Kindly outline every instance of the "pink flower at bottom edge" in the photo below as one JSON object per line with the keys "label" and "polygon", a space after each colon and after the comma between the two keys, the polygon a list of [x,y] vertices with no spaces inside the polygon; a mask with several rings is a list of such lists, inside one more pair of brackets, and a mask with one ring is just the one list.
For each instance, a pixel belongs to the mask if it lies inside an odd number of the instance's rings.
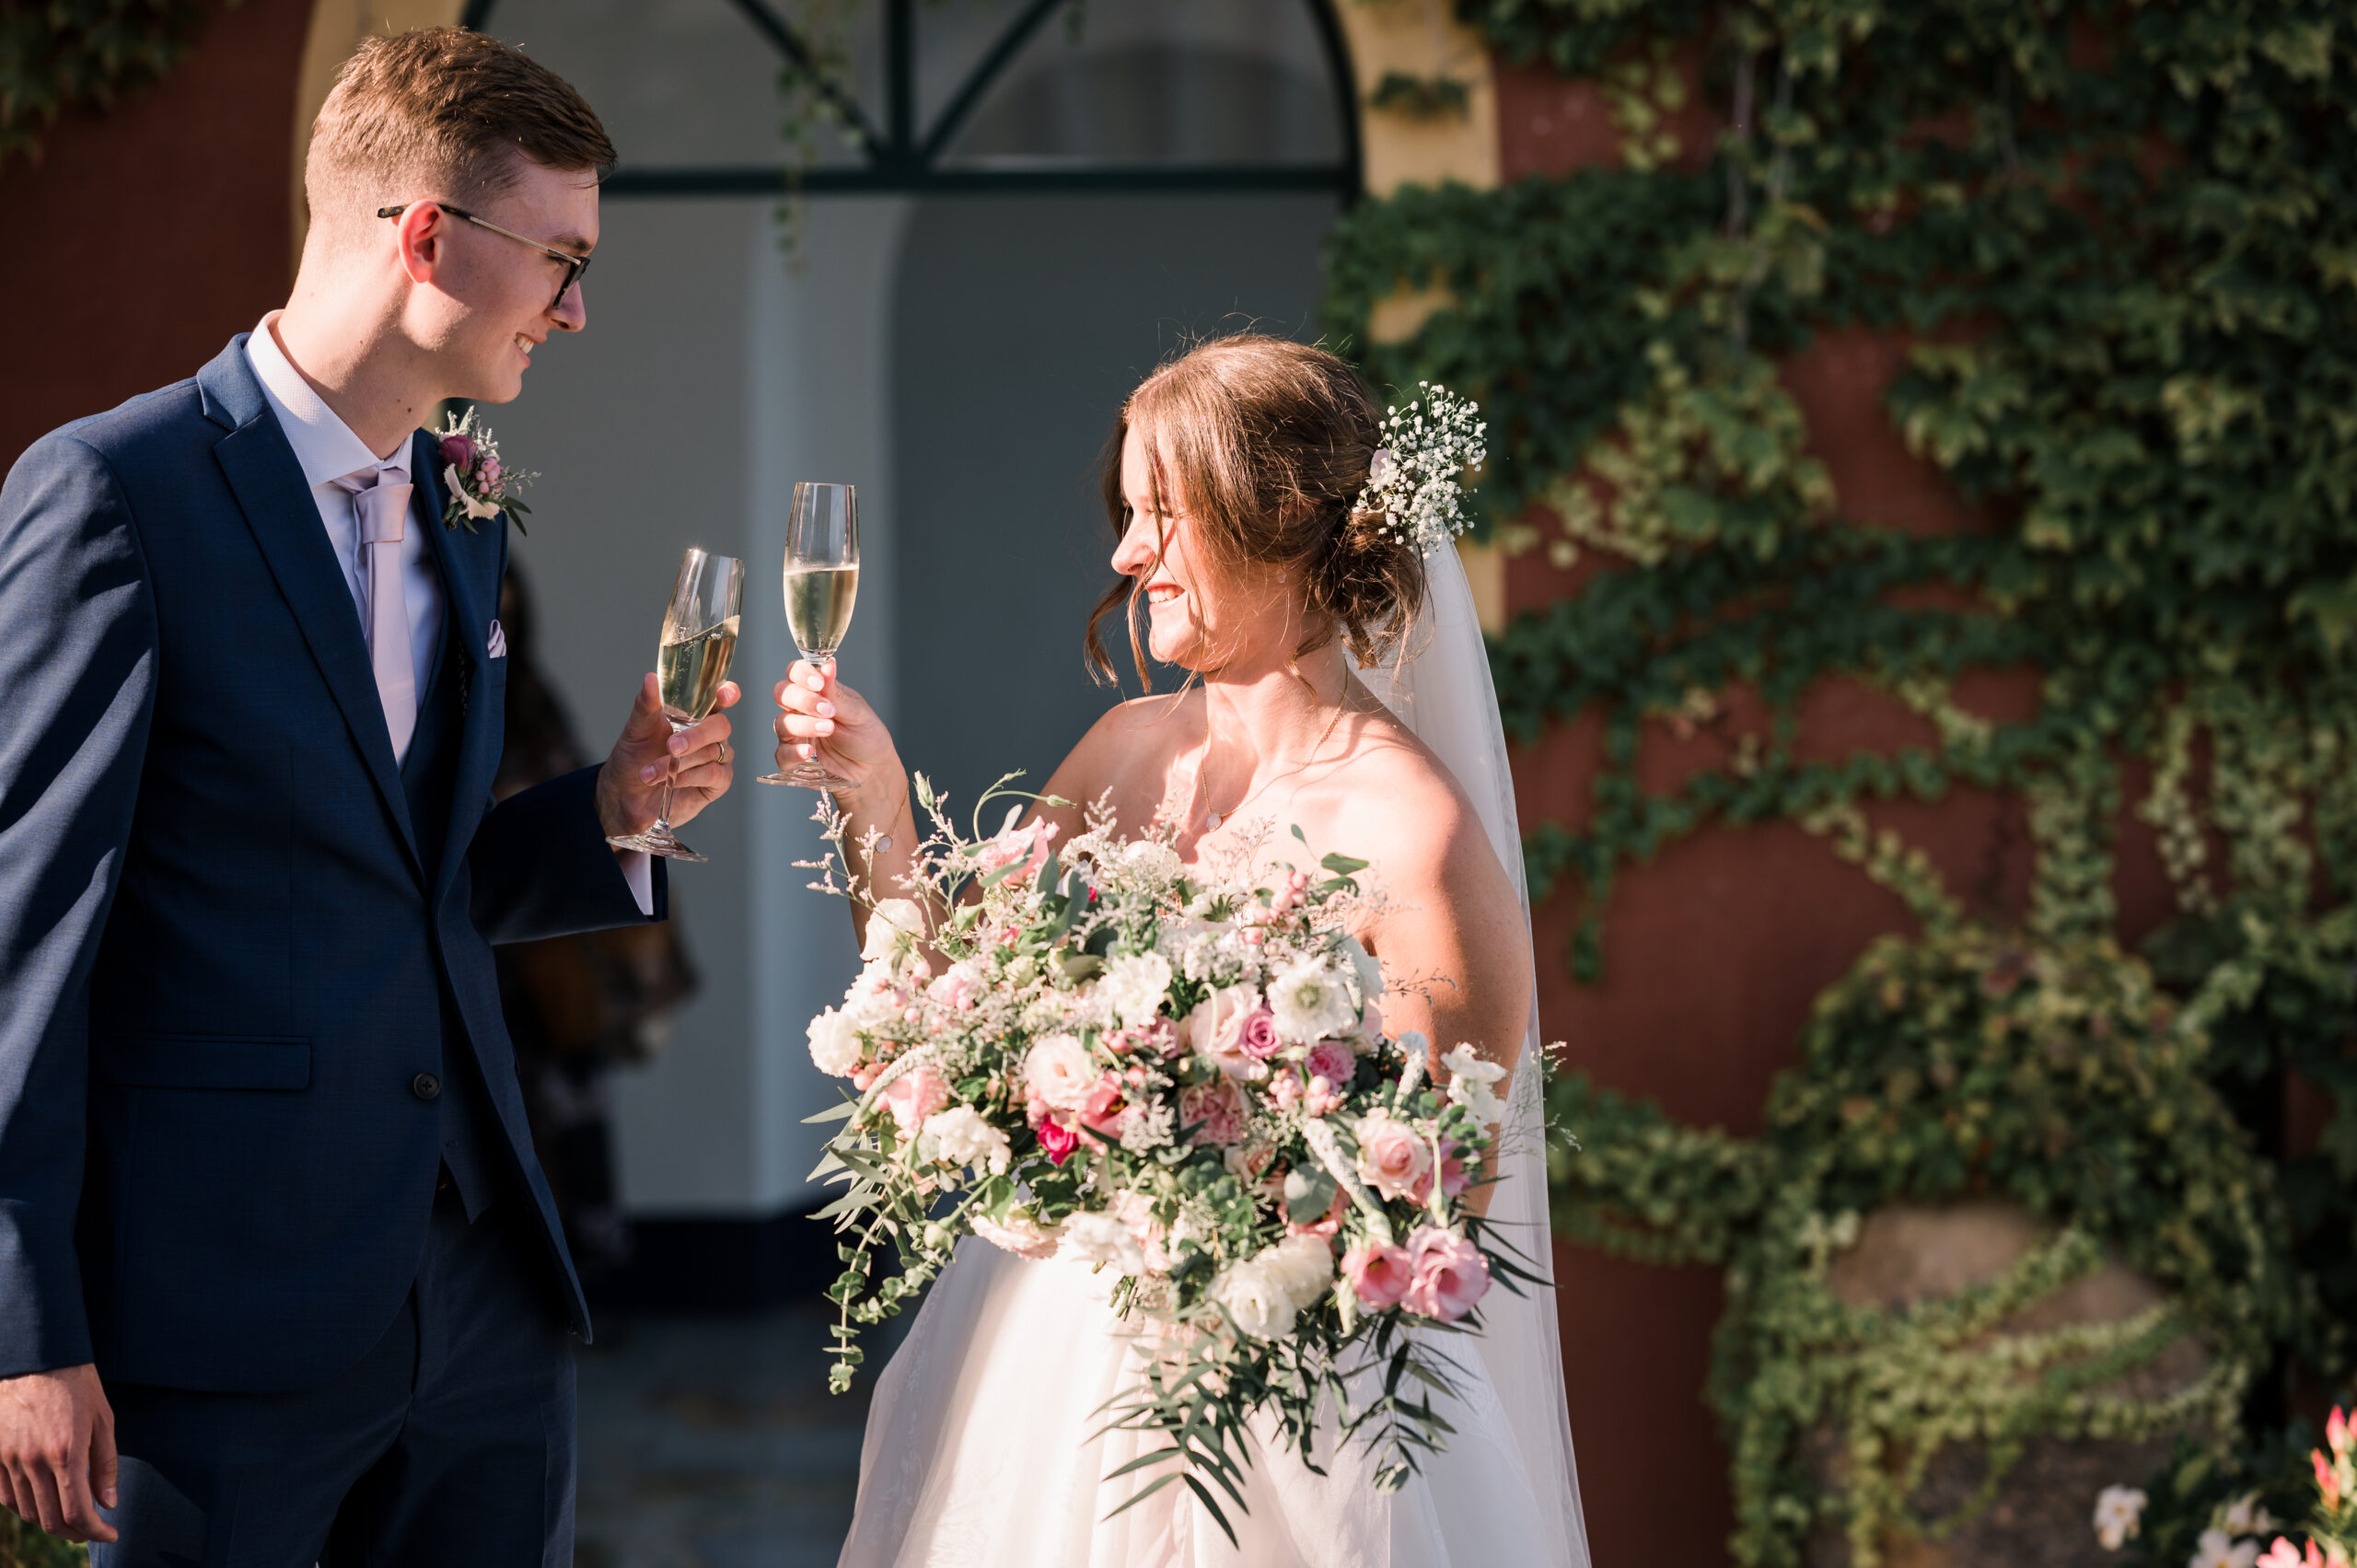
{"label": "pink flower at bottom edge", "polygon": [[1457,1320],[1472,1308],[1490,1288],[1491,1277],[1485,1259],[1468,1238],[1428,1225],[1411,1236],[1407,1249],[1414,1278],[1401,1295],[1402,1303],[1411,1310],[1443,1322]]}
{"label": "pink flower at bottom edge", "polygon": [[1386,1310],[1399,1304],[1415,1279],[1409,1253],[1399,1247],[1372,1241],[1346,1250],[1340,1262],[1340,1270],[1351,1284],[1361,1304],[1370,1310]]}

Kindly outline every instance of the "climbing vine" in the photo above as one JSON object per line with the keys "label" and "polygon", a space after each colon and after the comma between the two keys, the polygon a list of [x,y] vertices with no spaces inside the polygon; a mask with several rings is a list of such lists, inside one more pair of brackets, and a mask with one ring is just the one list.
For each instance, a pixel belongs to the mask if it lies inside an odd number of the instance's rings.
{"label": "climbing vine", "polygon": [[[1573,975],[1598,978],[1616,879],[1626,866],[1703,829],[1797,821],[1905,898],[1923,935],[1878,944],[1824,999],[1756,1143],[1686,1127],[1571,1078],[1553,1090],[1585,1150],[1558,1156],[1558,1214],[1572,1237],[1642,1259],[1724,1264],[1731,1284],[1713,1391],[1733,1439],[1743,1560],[1790,1562],[1829,1508],[1863,1563],[1887,1533],[1938,1534],[1908,1500],[1930,1451],[1969,1435],[2000,1470],[2025,1434],[2144,1434],[2230,1422],[2237,1388],[2285,1354],[2334,1379],[2357,1365],[2357,27],[2326,0],[1458,0],[1501,56],[1595,79],[1623,136],[1621,163],[1491,190],[1408,189],[1347,215],[1329,252],[1329,323],[1382,383],[1437,380],[1482,398],[1492,436],[1483,526],[1504,550],[1584,571],[1576,593],[1516,619],[1492,645],[1501,705],[1515,735],[1591,719],[1603,742],[1589,796],[1562,819],[1526,823],[1533,893],[1572,902]],[[2048,1219],[2049,1240],[1981,1295],[1891,1314],[1843,1306],[1824,1275],[1875,1204],[2000,1195]],[[1864,333],[1900,355],[1882,402],[1906,449],[1947,477],[1956,515],[1943,524],[1860,515],[1833,489],[1784,364],[1832,331]],[[1964,785],[2019,799],[2038,855],[2027,909],[1956,904],[1910,848],[1868,826],[1877,800],[1937,800]],[[2110,1248],[2171,1291],[2173,1322],[2130,1323],[2002,1369],[1968,1342],[2096,1255]],[[1879,691],[1923,722],[1913,744],[1833,756],[1800,744],[1802,697],[1835,679]],[[2131,819],[2155,833],[2177,913],[2139,953],[2119,946],[2115,835]],[[2214,1355],[2197,1411],[2107,1403],[2098,1386],[2181,1332]],[[1640,783],[1639,749],[1657,730],[1711,739],[1716,758],[1665,788]],[[1980,670],[2026,671],[2038,699],[2026,714],[1977,712],[1958,680]],[[2321,1143],[2294,1156],[2280,1123],[2287,1072],[2324,1094]],[[1817,1423],[1851,1446],[1847,1484],[1817,1499],[1799,1457]],[[1372,341],[1376,306],[1406,292],[1433,306],[1403,342]],[[1718,129],[1701,145],[1686,110],[1698,94]]]}
{"label": "climbing vine", "polygon": [[122,96],[163,77],[186,52],[215,8],[203,0],[0,0],[0,164],[12,154],[37,154],[41,136],[65,109],[85,106],[107,110]]}

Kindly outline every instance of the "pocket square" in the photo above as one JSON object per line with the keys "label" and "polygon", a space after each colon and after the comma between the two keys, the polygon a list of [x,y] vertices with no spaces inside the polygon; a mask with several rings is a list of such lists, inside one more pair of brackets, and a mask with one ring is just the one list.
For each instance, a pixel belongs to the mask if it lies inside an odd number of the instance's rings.
{"label": "pocket square", "polygon": [[486,657],[495,659],[506,656],[507,648],[503,628],[499,621],[495,618],[490,622],[487,639]]}

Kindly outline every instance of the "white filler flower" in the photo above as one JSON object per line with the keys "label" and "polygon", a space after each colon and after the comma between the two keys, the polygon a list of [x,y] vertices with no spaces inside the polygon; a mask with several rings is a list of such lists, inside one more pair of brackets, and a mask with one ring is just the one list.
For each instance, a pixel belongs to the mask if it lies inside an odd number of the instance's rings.
{"label": "white filler flower", "polygon": [[2140,1489],[2108,1486],[2102,1491],[2096,1502],[2093,1523],[2101,1545],[2107,1551],[2120,1551],[2126,1540],[2139,1534],[2142,1513],[2147,1503],[2147,1494]]}
{"label": "white filler flower", "polygon": [[974,1107],[959,1105],[940,1111],[925,1121],[923,1136],[930,1141],[935,1156],[946,1163],[986,1168],[996,1175],[1005,1172],[1011,1161],[1011,1145],[1005,1134],[987,1121]]}
{"label": "white filler flower", "polygon": [[1449,1098],[1453,1103],[1468,1107],[1481,1123],[1494,1125],[1503,1120],[1506,1107],[1494,1092],[1493,1086],[1507,1074],[1504,1066],[1479,1058],[1469,1044],[1460,1044],[1442,1057],[1442,1065],[1450,1073]]}
{"label": "white filler flower", "polygon": [[1307,1044],[1344,1032],[1355,1023],[1355,1011],[1341,973],[1324,957],[1307,958],[1278,976],[1268,987],[1268,998],[1279,1036],[1290,1043]]}
{"label": "white filler flower", "polygon": [[1158,953],[1147,953],[1112,958],[1098,982],[1097,990],[1125,1027],[1137,1027],[1150,1022],[1160,1011],[1174,973],[1168,960]]}
{"label": "white filler flower", "polygon": [[1110,1264],[1119,1274],[1133,1275],[1144,1272],[1145,1261],[1140,1243],[1119,1219],[1109,1214],[1086,1212],[1074,1214],[1064,1225],[1059,1256],[1092,1265]]}

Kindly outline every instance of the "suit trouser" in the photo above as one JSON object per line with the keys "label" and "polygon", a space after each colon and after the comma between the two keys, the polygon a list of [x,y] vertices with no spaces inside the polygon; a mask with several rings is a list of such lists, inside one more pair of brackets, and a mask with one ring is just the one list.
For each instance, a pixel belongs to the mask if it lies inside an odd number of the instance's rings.
{"label": "suit trouser", "polygon": [[389,1330],[356,1366],[324,1387],[289,1393],[211,1393],[125,1384],[106,1387],[118,1423],[121,1506],[105,1515],[122,1539],[93,1549],[94,1568],[570,1568],[574,1546],[575,1385],[569,1332],[552,1311],[537,1237],[517,1222],[522,1205],[511,1199],[493,1204],[470,1226],[453,1192],[438,1194],[420,1275]]}

